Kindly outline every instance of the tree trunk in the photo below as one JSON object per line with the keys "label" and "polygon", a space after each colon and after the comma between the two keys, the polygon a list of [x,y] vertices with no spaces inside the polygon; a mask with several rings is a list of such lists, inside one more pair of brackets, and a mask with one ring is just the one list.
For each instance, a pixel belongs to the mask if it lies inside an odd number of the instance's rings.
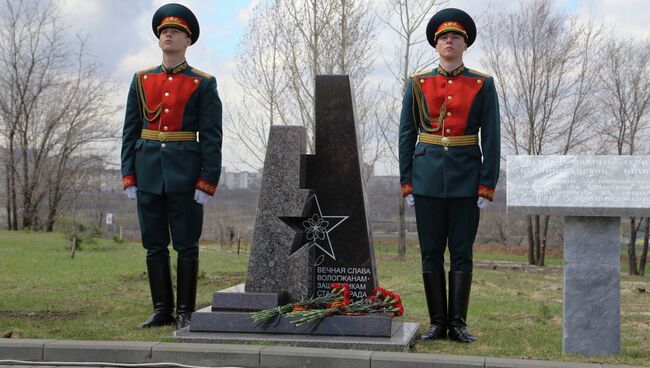
{"label": "tree trunk", "polygon": [[52,205],[51,205],[49,209],[47,219],[46,232],[52,232],[53,230],[53,226],[55,222],[56,217],[58,214],[57,207]]}
{"label": "tree trunk", "polygon": [[650,217],[646,217],[645,221],[644,232],[644,240],[642,252],[639,262],[639,275],[644,277],[645,273],[645,269],[648,251],[649,245],[650,221]]}
{"label": "tree trunk", "polygon": [[534,265],[535,263],[535,256],[534,239],[532,221],[532,215],[527,215],[526,218],[527,225],[528,245],[528,261],[530,265]]}
{"label": "tree trunk", "polygon": [[77,236],[78,236],[76,220],[76,201],[77,197],[76,192],[76,190],[73,199],[72,216],[73,236],[72,234],[71,254],[71,258],[74,259],[76,251],[77,245]]}
{"label": "tree trunk", "polygon": [[7,229],[12,230],[11,204],[11,188],[9,176],[9,165],[5,163],[6,174],[7,172],[6,181],[6,186],[7,200],[6,205],[7,225]]}
{"label": "tree trunk", "polygon": [[547,244],[548,234],[548,229],[550,220],[550,216],[546,215],[543,220],[543,226],[541,238],[541,242],[540,257],[538,260],[537,265],[543,267],[545,264],[545,256]]}
{"label": "tree trunk", "polygon": [[636,233],[637,231],[636,220],[633,216],[630,219],[630,237],[628,247],[628,255],[629,275],[638,275],[638,272],[636,258]]}
{"label": "tree trunk", "polygon": [[100,211],[99,214],[97,223],[97,227],[98,229],[102,229],[104,221],[105,215],[105,211]]}
{"label": "tree trunk", "polygon": [[17,219],[18,216],[17,211],[18,204],[17,200],[15,180],[15,170],[16,164],[15,159],[13,138],[13,134],[10,135],[9,150],[9,156],[10,162],[9,167],[7,172],[9,179],[9,185],[11,189],[10,193],[7,194],[10,199],[11,205],[11,223],[10,230],[18,230],[18,226]]}
{"label": "tree trunk", "polygon": [[540,225],[540,216],[538,215],[534,215],[534,251],[535,249],[534,255],[535,265],[539,265],[540,260],[541,256]]}
{"label": "tree trunk", "polygon": [[398,207],[399,216],[398,241],[398,253],[397,251],[398,259],[401,261],[405,259],[406,251],[405,236],[406,238],[405,210],[405,202],[400,190],[398,197],[399,202]]}

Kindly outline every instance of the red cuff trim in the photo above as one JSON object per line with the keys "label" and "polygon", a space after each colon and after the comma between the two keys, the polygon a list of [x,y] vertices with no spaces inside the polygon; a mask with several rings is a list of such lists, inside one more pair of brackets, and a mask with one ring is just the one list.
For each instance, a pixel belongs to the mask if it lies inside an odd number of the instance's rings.
{"label": "red cuff trim", "polygon": [[491,201],[493,200],[495,189],[487,186],[479,185],[478,192],[478,196],[483,197]]}
{"label": "red cuff trim", "polygon": [[215,193],[217,188],[217,185],[204,180],[205,179],[199,179],[196,184],[195,188],[200,190],[212,196],[214,196]]}
{"label": "red cuff trim", "polygon": [[413,188],[411,183],[406,183],[401,185],[401,193],[404,198],[413,192]]}
{"label": "red cuff trim", "polygon": [[128,187],[137,185],[136,184],[136,179],[134,175],[130,175],[122,178],[123,182],[123,186],[125,190]]}

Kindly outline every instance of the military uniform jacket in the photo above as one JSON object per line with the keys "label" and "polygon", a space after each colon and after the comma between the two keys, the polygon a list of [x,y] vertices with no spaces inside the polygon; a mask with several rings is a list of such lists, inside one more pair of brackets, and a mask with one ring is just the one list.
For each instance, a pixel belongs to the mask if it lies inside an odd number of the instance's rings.
{"label": "military uniform jacket", "polygon": [[[498,100],[493,77],[468,69],[462,65],[450,74],[440,67],[433,70],[417,73],[410,78],[404,96],[400,118],[399,141],[399,160],[401,189],[404,196],[412,193],[423,196],[446,198],[481,196],[492,200],[499,175],[500,157],[500,122]],[[472,136],[480,135],[480,144],[444,146],[440,144],[423,143],[422,138],[418,139],[420,133],[424,133],[430,137],[441,139],[445,137]]]}
{"label": "military uniform jacket", "polygon": [[[216,78],[188,66],[185,62],[169,71],[163,65],[135,73],[128,95],[123,132],[123,139],[121,155],[123,183],[125,188],[137,184],[138,190],[158,194],[165,192],[187,192],[197,188],[211,195],[215,193],[221,171],[222,117],[222,105],[217,91]],[[189,139],[178,141],[171,139],[156,139],[157,133],[186,132],[179,134],[190,135]],[[149,139],[142,138],[143,129],[147,129],[149,134]],[[194,132],[198,133],[198,139],[192,138]]]}

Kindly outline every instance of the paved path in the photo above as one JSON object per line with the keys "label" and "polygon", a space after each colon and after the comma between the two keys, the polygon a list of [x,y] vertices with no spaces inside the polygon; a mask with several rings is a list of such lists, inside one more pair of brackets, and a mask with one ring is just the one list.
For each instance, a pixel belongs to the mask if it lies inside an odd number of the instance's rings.
{"label": "paved path", "polygon": [[[276,346],[172,343],[149,342],[97,341],[8,339],[0,339],[0,368],[10,367],[17,368],[37,367],[41,368],[116,367],[185,367],[190,366],[209,367],[310,368],[472,368],[633,368],[629,366],[583,363],[506,359],[474,356],[459,356],[394,352],[385,352]],[[26,361],[31,363],[18,363],[14,361]]]}

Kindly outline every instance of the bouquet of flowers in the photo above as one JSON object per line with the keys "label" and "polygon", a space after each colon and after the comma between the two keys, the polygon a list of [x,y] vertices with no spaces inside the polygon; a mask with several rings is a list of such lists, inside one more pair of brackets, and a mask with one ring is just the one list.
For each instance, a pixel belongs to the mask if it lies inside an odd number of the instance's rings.
{"label": "bouquet of flowers", "polygon": [[251,317],[255,323],[263,322],[273,317],[282,315],[293,319],[289,322],[297,327],[318,321],[327,316],[336,314],[349,315],[384,314],[392,317],[403,315],[404,309],[399,295],[382,287],[377,287],[369,297],[355,302],[350,302],[350,289],[348,283],[332,283],[330,292],[324,296],[309,299],[271,309],[264,310],[252,313]]}
{"label": "bouquet of flowers", "polygon": [[[284,315],[290,312],[300,310],[306,310],[313,306],[319,306],[325,304],[331,303],[339,299],[346,292],[342,288],[340,289],[332,289],[330,293],[326,294],[325,296],[308,299],[293,303],[287,304],[274,308],[258,311],[251,314],[251,319],[256,323],[263,323],[273,317]],[[349,301],[349,287],[347,293]]]}

